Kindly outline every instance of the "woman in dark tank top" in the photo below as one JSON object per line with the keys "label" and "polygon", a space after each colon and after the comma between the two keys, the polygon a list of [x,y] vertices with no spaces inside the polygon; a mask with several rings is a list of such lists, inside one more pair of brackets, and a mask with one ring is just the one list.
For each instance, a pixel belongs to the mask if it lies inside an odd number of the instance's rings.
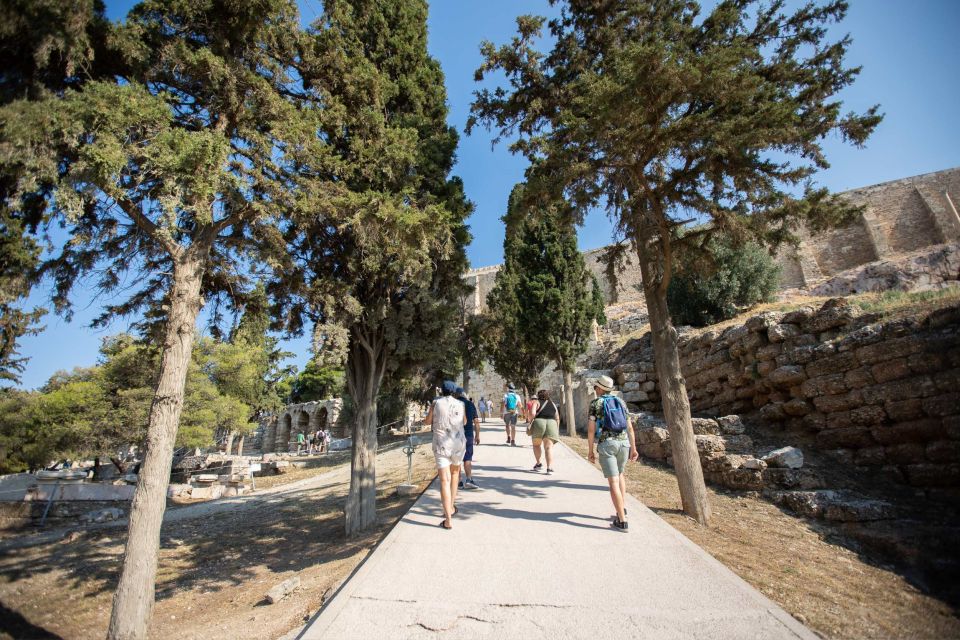
{"label": "woman in dark tank top", "polygon": [[548,390],[540,390],[537,394],[538,405],[534,408],[534,417],[530,429],[535,459],[534,471],[538,471],[544,466],[541,462],[541,454],[546,458],[546,472],[549,474],[553,472],[553,461],[552,448],[553,444],[559,441],[558,409],[555,403],[551,400]]}

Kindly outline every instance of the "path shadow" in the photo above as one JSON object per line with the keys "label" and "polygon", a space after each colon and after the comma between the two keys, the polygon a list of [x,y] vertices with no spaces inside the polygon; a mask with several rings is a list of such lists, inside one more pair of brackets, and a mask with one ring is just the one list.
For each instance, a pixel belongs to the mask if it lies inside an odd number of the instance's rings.
{"label": "path shadow", "polygon": [[[512,519],[518,519],[541,522],[559,522],[566,525],[584,528],[605,530],[610,527],[577,522],[573,519],[609,522],[609,518],[594,516],[566,511],[539,512],[508,508],[504,508],[490,502],[471,502],[458,505],[459,511],[454,520],[467,520],[480,515],[490,515],[494,517]],[[409,514],[422,516],[440,521],[443,517],[442,509],[438,505],[434,508],[415,507],[409,511]],[[422,522],[415,520],[407,519],[406,522],[419,526],[429,527],[438,526],[434,523]]]}

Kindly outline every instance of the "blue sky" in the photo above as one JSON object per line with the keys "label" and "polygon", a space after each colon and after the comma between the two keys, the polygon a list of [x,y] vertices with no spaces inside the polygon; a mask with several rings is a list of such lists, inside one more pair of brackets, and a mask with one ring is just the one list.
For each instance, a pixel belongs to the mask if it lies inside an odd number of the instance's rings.
{"label": "blue sky", "polygon": [[[836,140],[827,140],[826,151],[832,167],[817,176],[819,182],[832,190],[840,191],[960,165],[960,40],[955,33],[960,20],[960,2],[953,0],[852,0],[847,20],[833,31],[836,38],[849,31],[854,40],[847,60],[864,68],[857,82],[842,94],[845,110],[861,111],[878,102],[887,117],[863,149],[855,149]],[[477,208],[469,221],[474,239],[467,251],[472,267],[496,264],[502,260],[503,229],[500,221],[511,187],[522,178],[525,164],[501,145],[491,149],[491,135],[479,128],[469,137],[463,133],[475,85],[472,74],[480,62],[479,45],[484,39],[503,44],[514,33],[516,15],[528,13],[549,15],[554,11],[546,0],[433,0],[429,18],[429,50],[441,63],[446,76],[451,123],[462,133],[455,172],[464,180],[466,192]],[[56,370],[94,364],[102,338],[128,329],[125,322],[118,322],[99,332],[86,328],[104,301],[89,298],[81,286],[74,295],[75,318],[69,323],[51,314],[46,317],[46,330],[39,336],[22,339],[21,354],[31,358],[22,377],[22,387],[33,388],[43,384]],[[579,235],[582,250],[609,244],[612,228],[602,212],[591,213]],[[285,348],[298,354],[294,361],[302,367],[308,356],[308,339],[289,340]],[[106,0],[110,19],[121,20],[133,3],[126,0]],[[298,0],[305,23],[320,13],[321,0]],[[44,304],[47,292],[37,291],[29,304]]]}

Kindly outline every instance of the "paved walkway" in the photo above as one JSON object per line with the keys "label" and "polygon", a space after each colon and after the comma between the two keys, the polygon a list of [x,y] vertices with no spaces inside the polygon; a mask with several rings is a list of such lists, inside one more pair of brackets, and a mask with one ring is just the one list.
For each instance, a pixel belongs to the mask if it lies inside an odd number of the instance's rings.
{"label": "paved walkway", "polygon": [[602,474],[565,446],[556,446],[554,475],[532,472],[533,458],[529,439],[519,430],[517,447],[506,446],[501,422],[486,422],[475,456],[475,475],[483,491],[460,491],[453,531],[438,527],[442,514],[436,480],[298,637],[303,639],[380,638],[505,638],[558,640],[565,638],[737,638],[817,638],[814,634],[634,499],[628,498],[630,532],[611,529],[612,507]]}

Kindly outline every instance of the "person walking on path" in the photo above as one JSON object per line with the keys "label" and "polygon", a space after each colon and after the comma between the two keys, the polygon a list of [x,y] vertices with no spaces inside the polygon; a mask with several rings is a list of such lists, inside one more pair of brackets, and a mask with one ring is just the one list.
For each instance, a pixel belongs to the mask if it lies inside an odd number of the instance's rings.
{"label": "person walking on path", "polygon": [[478,406],[481,422],[485,423],[487,416],[488,409],[486,400],[484,396],[481,396]]}
{"label": "person walking on path", "polygon": [[[636,461],[638,457],[633,426],[626,407],[620,398],[612,394],[614,383],[610,376],[599,376],[593,386],[598,398],[590,404],[587,430],[588,440],[588,460],[592,463],[596,461],[598,454],[603,475],[608,481],[610,495],[616,514],[612,526],[621,530],[627,530],[626,512],[624,502],[626,487],[624,472],[627,460]],[[594,440],[598,441],[595,452]]]}
{"label": "person walking on path", "polygon": [[553,473],[553,461],[552,446],[559,441],[559,424],[558,420],[559,412],[556,405],[551,399],[548,390],[540,390],[537,394],[537,405],[532,415],[530,433],[532,440],[535,460],[534,471],[538,471],[542,468],[541,457],[541,448],[545,458],[547,475]]}
{"label": "person walking on path", "polygon": [[442,382],[442,396],[434,401],[425,419],[425,424],[431,425],[433,438],[432,446],[440,481],[441,500],[445,518],[438,524],[446,529],[452,529],[452,517],[457,511],[455,505],[461,464],[463,460],[466,448],[464,429],[466,421],[465,405],[454,396],[458,386],[450,380]]}
{"label": "person walking on path", "polygon": [[466,421],[464,431],[466,446],[463,462],[464,477],[459,486],[466,489],[479,489],[472,475],[474,445],[480,445],[479,422],[477,410],[472,400],[466,397],[465,390],[459,386],[456,390],[456,396],[464,405]]}
{"label": "person walking on path", "polygon": [[508,384],[508,391],[505,395],[501,404],[501,415],[504,422],[507,438],[507,444],[516,446],[515,438],[517,421],[521,403],[521,398],[517,393],[513,384]]}

